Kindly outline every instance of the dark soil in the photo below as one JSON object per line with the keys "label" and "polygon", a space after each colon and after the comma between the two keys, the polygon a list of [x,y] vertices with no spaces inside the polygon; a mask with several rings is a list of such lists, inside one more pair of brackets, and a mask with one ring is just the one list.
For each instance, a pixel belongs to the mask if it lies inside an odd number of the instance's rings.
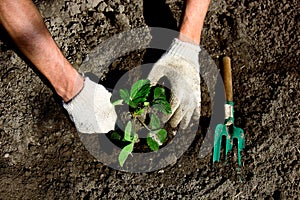
{"label": "dark soil", "polygon": [[[248,1],[244,0],[211,1],[202,36],[201,45],[218,64],[219,57],[226,54],[232,57],[236,125],[244,129],[246,136],[246,147],[243,153],[244,165],[239,172],[233,164],[222,162],[213,167],[211,164],[212,152],[203,158],[198,157],[199,150],[209,122],[211,110],[205,83],[203,86],[201,132],[187,151],[172,165],[157,171],[146,173],[128,173],[112,169],[96,160],[84,146],[75,128],[62,107],[59,99],[53,92],[48,83],[15,48],[2,29],[0,33],[0,77],[1,81],[0,100],[0,199],[181,199],[299,199],[300,157],[300,126],[299,45],[299,17],[300,3],[295,0],[274,1],[270,0]],[[180,21],[184,4],[181,0],[156,1],[84,0],[44,0],[35,2],[40,10],[51,33],[64,54],[77,69],[95,47],[108,38],[123,31],[145,26],[152,26],[176,29]],[[142,48],[121,57],[111,64],[103,58],[102,65],[106,70],[101,71],[102,78],[110,78],[110,73],[120,74],[142,63],[148,53]],[[109,58],[114,52],[108,51],[105,55]]]}

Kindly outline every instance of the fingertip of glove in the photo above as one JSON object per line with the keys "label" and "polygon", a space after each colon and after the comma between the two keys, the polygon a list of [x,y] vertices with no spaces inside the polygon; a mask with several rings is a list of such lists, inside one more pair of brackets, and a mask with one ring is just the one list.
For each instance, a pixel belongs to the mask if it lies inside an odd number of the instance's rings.
{"label": "fingertip of glove", "polygon": [[201,107],[199,107],[195,109],[193,116],[193,120],[199,120],[199,119],[201,115]]}

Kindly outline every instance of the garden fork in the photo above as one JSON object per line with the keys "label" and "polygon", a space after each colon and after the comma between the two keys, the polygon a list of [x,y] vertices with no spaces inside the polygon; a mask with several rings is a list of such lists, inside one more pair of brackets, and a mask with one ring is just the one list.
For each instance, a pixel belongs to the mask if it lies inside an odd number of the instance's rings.
{"label": "garden fork", "polygon": [[226,56],[223,59],[223,79],[225,90],[226,98],[225,107],[224,105],[225,111],[225,120],[224,124],[219,124],[216,126],[214,138],[214,144],[213,163],[220,161],[220,155],[222,147],[222,140],[225,136],[226,143],[225,141],[226,148],[225,146],[225,160],[227,157],[228,152],[233,149],[234,141],[238,142],[237,143],[238,166],[242,166],[241,155],[241,151],[244,149],[245,145],[244,131],[240,128],[234,126],[234,105],[233,101],[232,80],[231,67],[230,58]]}

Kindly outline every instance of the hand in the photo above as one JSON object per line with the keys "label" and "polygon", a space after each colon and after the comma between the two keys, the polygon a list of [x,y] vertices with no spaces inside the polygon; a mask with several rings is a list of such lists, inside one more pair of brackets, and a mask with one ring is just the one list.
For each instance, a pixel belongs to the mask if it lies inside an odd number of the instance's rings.
{"label": "hand", "polygon": [[181,41],[175,38],[169,49],[159,60],[153,67],[148,76],[148,78],[153,85],[157,84],[160,78],[165,76],[170,83],[171,97],[170,102],[172,110],[172,114],[168,117],[167,116],[166,122],[168,119],[170,124],[174,129],[180,123],[180,127],[185,129],[188,125],[194,113],[195,118],[199,119],[200,115],[201,94],[200,87],[200,77],[199,70],[200,72],[199,59],[200,46],[190,43]]}
{"label": "hand", "polygon": [[63,103],[63,107],[68,111],[70,117],[75,124],[78,131],[82,133],[106,133],[110,131],[110,130],[114,130],[117,117],[114,107],[110,101],[111,93],[106,90],[103,86],[92,81],[86,76],[83,88],[78,95],[74,97],[71,101],[67,103]]}

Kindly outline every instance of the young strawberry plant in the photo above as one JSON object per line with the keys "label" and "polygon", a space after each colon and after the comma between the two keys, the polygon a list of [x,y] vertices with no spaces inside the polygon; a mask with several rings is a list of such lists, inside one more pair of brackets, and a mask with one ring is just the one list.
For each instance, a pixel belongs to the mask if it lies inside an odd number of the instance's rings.
{"label": "young strawberry plant", "polygon": [[131,88],[130,91],[126,89],[120,89],[119,94],[121,98],[113,103],[115,106],[124,104],[129,106],[128,119],[123,135],[116,132],[113,133],[111,137],[115,139],[120,140],[128,144],[124,147],[123,147],[119,155],[119,163],[122,167],[129,155],[133,152],[135,144],[140,143],[139,133],[142,129],[147,131],[147,136],[146,141],[149,148],[153,151],[158,151],[159,147],[166,141],[167,136],[167,132],[162,126],[161,122],[159,118],[159,114],[171,114],[171,107],[167,99],[165,88],[158,86],[151,86],[149,80],[145,79],[141,79],[134,83]]}

